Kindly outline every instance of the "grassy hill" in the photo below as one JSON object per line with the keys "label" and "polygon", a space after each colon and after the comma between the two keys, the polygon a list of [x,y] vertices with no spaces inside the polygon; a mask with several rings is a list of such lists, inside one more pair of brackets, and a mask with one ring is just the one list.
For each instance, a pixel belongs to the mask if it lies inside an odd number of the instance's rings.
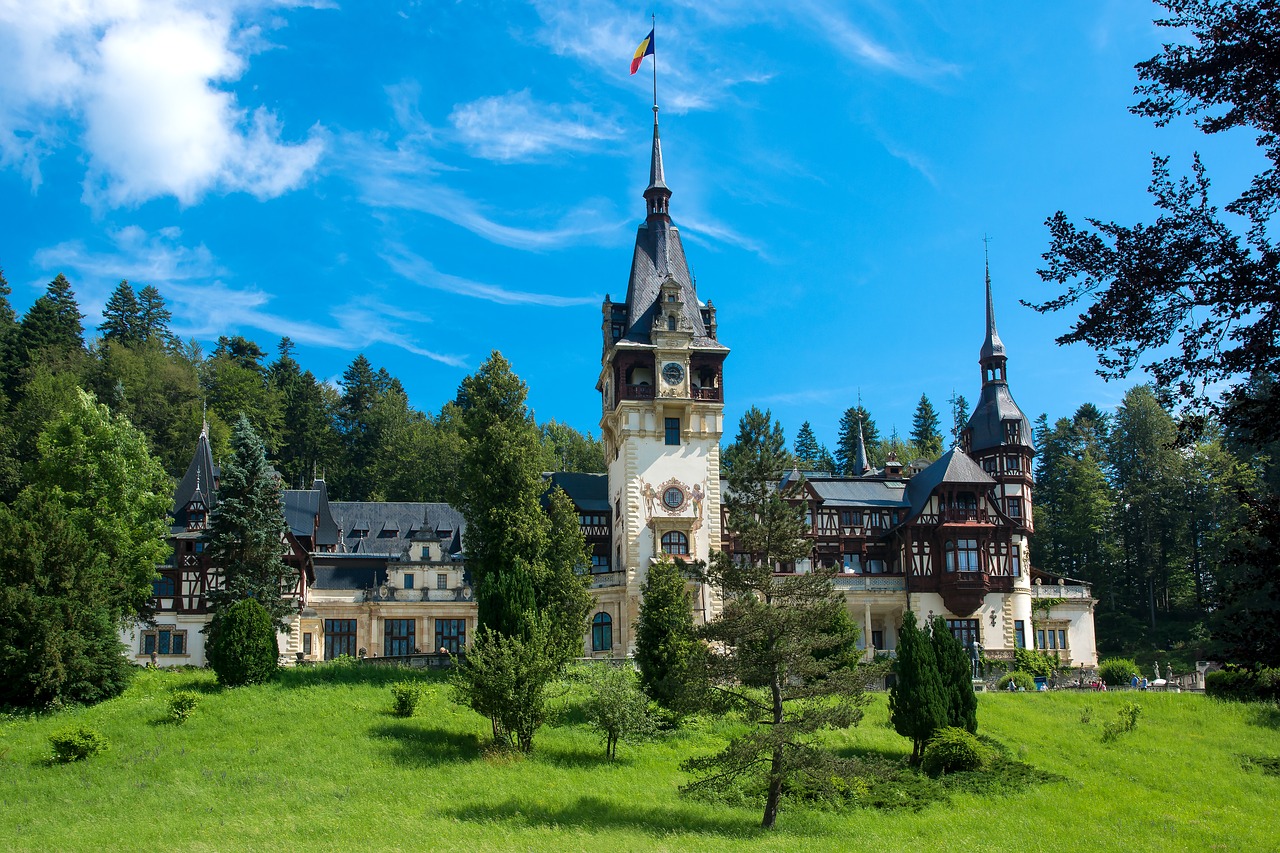
{"label": "grassy hill", "polygon": [[[445,682],[424,675],[425,699],[413,719],[392,717],[389,684],[404,674],[389,670],[317,668],[290,671],[275,685],[224,691],[204,672],[142,671],[124,697],[94,707],[0,722],[0,848],[31,850],[140,849],[193,850],[260,849],[687,850],[902,849],[957,850],[1275,850],[1280,848],[1280,780],[1249,760],[1280,755],[1280,713],[1183,694],[985,694],[979,706],[980,731],[1002,742],[1017,759],[1064,778],[1003,796],[952,789],[949,800],[915,810],[784,808],[772,834],[758,829],[760,810],[699,803],[679,796],[679,762],[686,756],[716,750],[735,723],[700,719],[684,730],[637,746],[622,745],[618,762],[604,762],[602,745],[564,698],[561,725],[540,731],[533,756],[520,760],[485,755],[486,720],[449,702]],[[832,738],[845,753],[899,759],[910,745],[888,728],[885,698],[879,695],[861,726]],[[72,722],[95,726],[112,741],[107,753],[70,765],[48,764],[48,734]],[[1137,730],[1108,745],[1101,742],[1102,725],[1134,698],[1143,706]],[[199,689],[202,701],[184,726],[164,722],[167,696],[177,688]]]}

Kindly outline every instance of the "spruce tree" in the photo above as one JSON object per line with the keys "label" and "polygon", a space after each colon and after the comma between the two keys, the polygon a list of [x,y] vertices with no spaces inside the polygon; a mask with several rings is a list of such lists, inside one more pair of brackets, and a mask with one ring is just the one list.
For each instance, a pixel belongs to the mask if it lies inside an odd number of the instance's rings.
{"label": "spruce tree", "polygon": [[639,673],[641,687],[648,696],[661,707],[678,714],[684,710],[685,686],[690,655],[695,641],[691,598],[685,573],[670,556],[664,555],[650,567],[641,592],[641,602],[636,630],[635,660]]}
{"label": "spruce tree", "polygon": [[296,586],[297,572],[282,561],[282,542],[288,530],[283,513],[281,484],[268,464],[264,446],[246,417],[241,416],[233,427],[231,439],[232,454],[222,467],[218,498],[212,513],[206,539],[212,565],[221,575],[224,585],[210,593],[210,606],[215,615],[238,601],[253,598],[264,606],[279,629],[285,630],[294,611],[293,602],[282,595]]}
{"label": "spruce tree", "polygon": [[852,476],[860,473],[853,470],[858,450],[860,428],[863,443],[868,455],[868,461],[872,464],[883,461],[880,456],[880,438],[877,426],[860,401],[857,406],[847,409],[840,420],[837,446],[835,452],[835,460],[841,473],[847,476]]}
{"label": "spruce tree", "polygon": [[576,508],[566,493],[557,486],[546,498],[548,537],[539,575],[535,577],[535,606],[546,616],[549,642],[552,651],[564,662],[582,654],[588,614],[593,604],[590,592],[590,558]]}
{"label": "spruce tree", "polygon": [[725,451],[723,475],[730,487],[725,500],[739,549],[751,556],[742,562],[723,552],[714,553],[703,579],[720,590],[726,603],[721,613],[697,632],[717,653],[702,655],[702,664],[716,692],[745,710],[751,727],[715,755],[687,760],[682,767],[700,777],[684,788],[691,792],[723,793],[745,782],[765,792],[762,827],[774,827],[784,787],[803,777],[830,774],[835,759],[821,743],[820,731],[857,724],[865,701],[860,670],[851,669],[840,652],[856,637],[856,625],[838,615],[845,605],[834,590],[830,573],[820,571],[775,578],[775,566],[792,564],[812,551],[801,509],[778,490],[779,475],[790,461],[780,424],[753,406],[744,414],[735,443]]}
{"label": "spruce tree", "polygon": [[947,705],[933,647],[928,634],[918,627],[914,613],[908,610],[904,615],[900,632],[894,671],[896,679],[889,692],[890,721],[899,734],[912,740],[911,763],[919,763],[925,744],[935,731],[947,725]]}
{"label": "spruce tree", "polygon": [[160,293],[153,285],[147,285],[137,292],[137,300],[139,316],[138,334],[145,343],[157,343],[163,346],[170,347],[177,343],[169,325],[173,317]]}
{"label": "spruce tree", "polygon": [[103,321],[98,327],[104,339],[116,342],[126,346],[132,346],[144,341],[143,321],[139,304],[132,288],[127,280],[122,280],[113,291],[103,310]]}
{"label": "spruce tree", "polygon": [[809,422],[805,420],[796,436],[793,447],[796,460],[806,470],[813,470],[820,460],[820,448]]}
{"label": "spruce tree", "polygon": [[922,394],[914,414],[912,429],[910,437],[920,455],[928,459],[934,459],[942,454],[942,437],[939,431],[939,418],[927,396]]}
{"label": "spruce tree", "polygon": [[976,735],[977,729],[977,697],[973,688],[971,655],[952,634],[943,616],[934,616],[931,640],[942,686],[947,713],[947,726],[962,728]]}
{"label": "spruce tree", "polygon": [[953,394],[949,401],[952,419],[951,438],[954,445],[958,445],[962,434],[967,425],[969,416],[968,403],[964,395],[956,395],[953,390]]}

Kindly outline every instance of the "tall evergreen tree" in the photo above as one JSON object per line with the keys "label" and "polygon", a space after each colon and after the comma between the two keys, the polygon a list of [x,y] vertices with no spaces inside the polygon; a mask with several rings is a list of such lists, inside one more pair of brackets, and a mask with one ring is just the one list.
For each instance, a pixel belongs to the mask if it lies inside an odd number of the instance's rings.
{"label": "tall evergreen tree", "polygon": [[963,729],[976,734],[977,730],[977,698],[973,685],[971,655],[952,634],[948,628],[944,616],[935,616],[932,624],[931,641],[943,692],[947,718],[946,725]]}
{"label": "tall evergreen tree", "polygon": [[256,343],[239,336],[227,337],[219,337],[215,352],[202,365],[202,384],[210,410],[218,415],[224,422],[234,424],[241,415],[245,416],[267,448],[273,450],[280,445],[283,427],[282,403],[278,391],[269,383],[267,368],[262,362],[266,355]]}
{"label": "tall evergreen tree", "polygon": [[840,654],[858,634],[851,620],[839,618],[844,606],[834,591],[830,574],[822,571],[775,578],[775,566],[790,565],[811,552],[801,508],[792,505],[778,489],[778,474],[790,462],[781,426],[769,414],[753,407],[744,414],[735,443],[725,451],[723,475],[731,489],[726,499],[730,526],[748,558],[742,562],[721,551],[714,554],[704,579],[721,591],[725,604],[720,614],[698,632],[718,653],[704,655],[704,665],[716,690],[744,709],[752,727],[715,755],[687,760],[683,766],[700,777],[685,788],[690,792],[715,791],[741,783],[745,776],[766,791],[762,827],[774,827],[784,787],[802,775],[831,770],[833,756],[820,744],[820,730],[853,726],[861,717],[865,697],[857,674]]}
{"label": "tall evergreen tree", "polygon": [[143,321],[139,304],[132,288],[127,280],[122,280],[113,291],[107,302],[103,311],[103,321],[98,327],[104,339],[114,341],[129,347],[144,341]]}
{"label": "tall evergreen tree", "polygon": [[821,449],[809,422],[805,420],[796,436],[793,447],[796,461],[806,470],[814,470],[820,461]]}
{"label": "tall evergreen tree", "polygon": [[857,456],[859,440],[859,428],[868,456],[868,461],[874,464],[883,462],[880,452],[880,435],[875,422],[860,402],[857,406],[847,409],[840,420],[837,446],[835,452],[835,460],[841,473],[845,475],[855,475],[853,468]]}
{"label": "tall evergreen tree", "polygon": [[942,436],[939,430],[939,418],[927,396],[923,393],[914,414],[912,430],[910,437],[920,455],[929,459],[935,459],[942,454]]}
{"label": "tall evergreen tree", "polygon": [[962,395],[958,395],[953,392],[952,396],[949,400],[952,421],[951,432],[951,439],[953,446],[960,444],[960,439],[969,419],[969,409],[967,399]]}
{"label": "tall evergreen tree", "polygon": [[566,493],[557,486],[547,495],[546,508],[548,532],[547,545],[535,579],[535,605],[547,621],[548,645],[558,661],[565,662],[582,654],[588,614],[594,602],[589,590],[590,580],[589,570],[590,558],[576,508]]}
{"label": "tall evergreen tree", "polygon": [[914,613],[909,610],[903,616],[894,668],[896,679],[889,692],[890,721],[897,733],[912,740],[911,763],[919,763],[925,744],[935,731],[947,725],[947,703],[932,644],[928,634],[918,627]]}
{"label": "tall evergreen tree", "polygon": [[147,285],[137,292],[137,301],[139,313],[139,334],[143,341],[170,347],[177,343],[170,327],[172,315],[158,289],[151,285]]}
{"label": "tall evergreen tree", "polygon": [[338,437],[333,425],[334,414],[325,391],[310,370],[304,371],[294,358],[292,341],[286,336],[279,344],[279,358],[268,368],[269,381],[278,394],[282,407],[282,430],[277,462],[286,483],[296,487],[305,487],[335,460],[338,447]]}
{"label": "tall evergreen tree", "polygon": [[35,373],[41,370],[53,374],[65,374],[78,378],[84,367],[83,319],[69,282],[60,273],[48,286],[45,293],[30,306],[12,337],[5,390],[11,401],[17,402]]}
{"label": "tall evergreen tree", "polygon": [[288,531],[283,512],[281,485],[267,462],[265,447],[246,417],[241,416],[234,425],[232,435],[232,455],[222,466],[217,502],[212,512],[206,537],[211,563],[221,574],[223,586],[210,594],[210,606],[215,614],[238,601],[251,598],[263,605],[281,630],[286,630],[294,605],[281,594],[296,586],[297,572],[282,560],[282,541]]}
{"label": "tall evergreen tree", "polygon": [[688,589],[686,573],[671,557],[664,555],[650,566],[641,591],[641,602],[636,631],[635,659],[642,689],[655,702],[664,709],[678,713],[685,710],[687,671],[695,640],[691,597]]}

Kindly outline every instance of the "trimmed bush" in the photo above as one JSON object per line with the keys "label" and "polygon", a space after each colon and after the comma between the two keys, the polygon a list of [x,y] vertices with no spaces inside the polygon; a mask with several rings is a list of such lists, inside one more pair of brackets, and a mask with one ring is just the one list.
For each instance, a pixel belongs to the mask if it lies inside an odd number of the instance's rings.
{"label": "trimmed bush", "polygon": [[1098,669],[1098,675],[1105,684],[1110,687],[1129,685],[1131,678],[1140,671],[1135,661],[1123,658],[1112,658],[1100,662]]}
{"label": "trimmed bush", "polygon": [[169,719],[176,723],[180,724],[186,721],[197,705],[200,699],[199,694],[188,690],[178,690],[171,694],[168,701],[168,713]]}
{"label": "trimmed bush", "polygon": [[1000,678],[997,684],[997,690],[1008,690],[1010,682],[1013,682],[1018,689],[1033,692],[1035,689],[1034,677],[1029,673],[1022,671],[1015,670],[1006,674]]}
{"label": "trimmed bush", "polygon": [[947,773],[976,770],[981,768],[985,760],[985,751],[976,737],[964,729],[953,727],[939,729],[925,747],[921,764],[922,769],[929,775],[935,777]]}
{"label": "trimmed bush", "polygon": [[421,697],[421,687],[418,683],[410,681],[401,681],[390,686],[393,698],[393,710],[396,716],[403,717],[413,717]]}
{"label": "trimmed bush", "polygon": [[230,687],[264,683],[275,677],[278,669],[278,651],[274,622],[268,611],[255,599],[244,599],[236,602],[215,616],[210,624],[207,654],[210,666],[216,673],[219,683]]}
{"label": "trimmed bush", "polygon": [[85,726],[78,726],[59,730],[48,737],[53,750],[53,760],[60,763],[66,763],[82,760],[104,751],[108,748],[108,740],[95,729]]}
{"label": "trimmed bush", "polygon": [[1252,670],[1229,666],[1223,670],[1211,672],[1206,675],[1206,694],[1216,698],[1235,701],[1248,702],[1280,700],[1280,669],[1266,669]]}

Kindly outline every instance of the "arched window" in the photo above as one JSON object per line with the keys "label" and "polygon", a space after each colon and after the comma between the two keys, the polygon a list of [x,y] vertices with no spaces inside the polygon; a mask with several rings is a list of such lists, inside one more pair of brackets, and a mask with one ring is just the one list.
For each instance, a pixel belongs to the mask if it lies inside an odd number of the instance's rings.
{"label": "arched window", "polygon": [[677,531],[672,531],[664,534],[661,539],[661,545],[663,553],[675,556],[687,556],[689,552],[688,547],[688,539],[684,533]]}
{"label": "arched window", "polygon": [[604,612],[599,612],[592,618],[592,651],[607,651],[613,649],[611,616]]}

